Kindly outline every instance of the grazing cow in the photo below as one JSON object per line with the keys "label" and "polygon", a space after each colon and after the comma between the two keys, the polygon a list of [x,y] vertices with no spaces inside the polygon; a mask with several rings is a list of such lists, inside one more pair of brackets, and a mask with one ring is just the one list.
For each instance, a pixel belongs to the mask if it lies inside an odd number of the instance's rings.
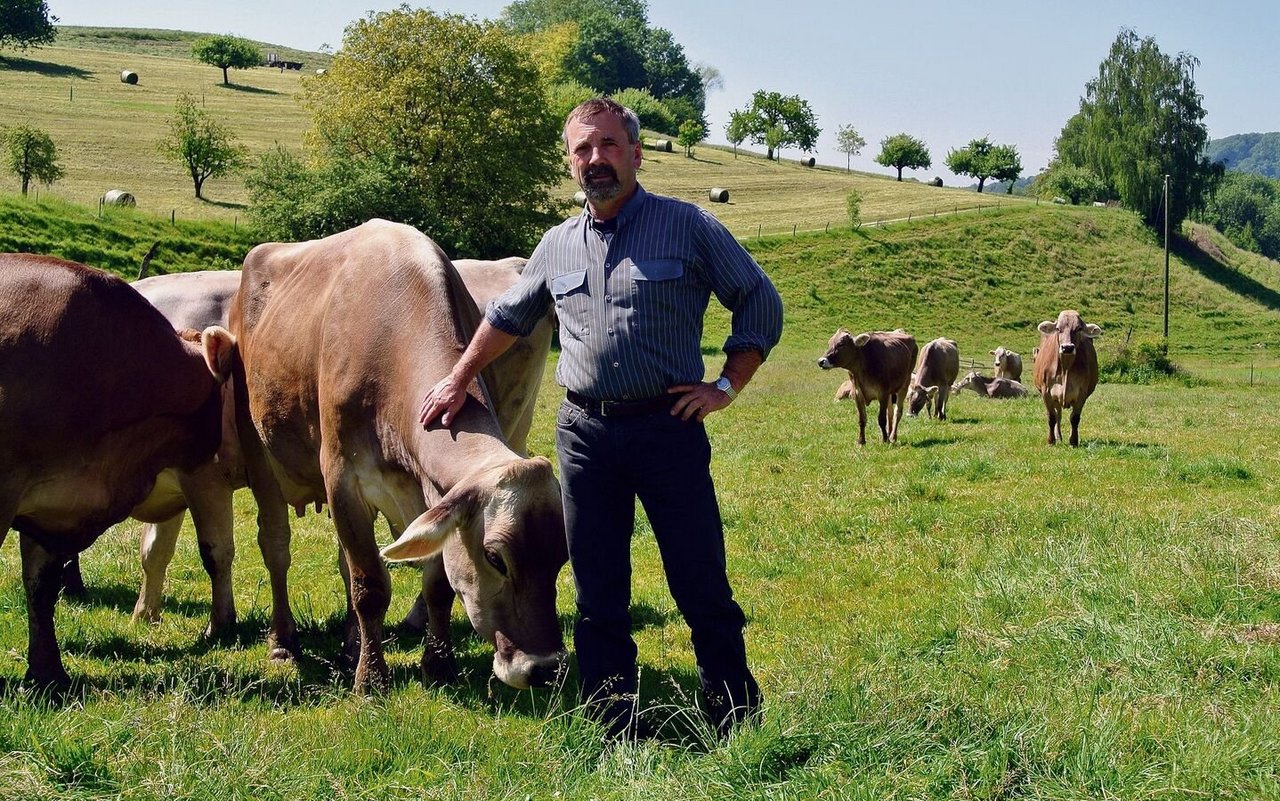
{"label": "grazing cow", "polygon": [[[260,244],[248,254],[230,317],[231,330],[238,333],[237,408],[250,485],[259,504],[278,506],[328,503],[343,553],[349,600],[348,648],[359,643],[354,686],[358,693],[387,686],[390,676],[382,649],[384,618],[390,599],[389,575],[381,559],[414,560],[441,554],[427,563],[430,603],[428,644],[421,661],[430,679],[454,676],[448,612],[457,592],[476,632],[495,645],[494,673],[517,689],[552,681],[566,657],[555,608],[555,582],[567,556],[559,487],[548,460],[522,458],[509,448],[478,384],[450,428],[425,429],[417,422],[420,388],[435,385],[458,360],[479,320],[478,310],[446,256],[429,238],[409,226],[374,220],[316,242]],[[273,609],[270,640],[296,653],[296,628],[288,605],[286,572],[272,573]],[[379,554],[373,524],[380,511],[399,538]],[[287,567],[287,550],[277,561]]]}
{"label": "grazing cow", "polygon": [[[922,409],[927,409],[941,420],[946,420],[946,406],[952,383],[956,381],[959,369],[959,351],[955,341],[944,338],[938,338],[928,343],[921,349],[908,391],[908,413],[915,417]],[[930,399],[935,403],[930,408]]]}
{"label": "grazing cow", "polygon": [[159,472],[169,466],[193,466],[212,457],[221,435],[221,383],[230,373],[234,341],[222,327],[178,334],[166,319],[123,280],[86,266],[47,257],[8,253],[0,256],[0,543],[10,527],[19,532],[29,631],[27,681],[44,686],[68,685],[54,629],[54,609],[65,563],[90,545],[105,529],[123,520],[150,492]]}
{"label": "grazing cow", "polygon": [[1002,347],[998,347],[989,352],[994,358],[995,377],[1009,379],[1016,382],[1020,382],[1023,369],[1023,362],[1020,354]]}
{"label": "grazing cow", "polygon": [[994,378],[983,376],[972,370],[962,379],[952,386],[952,392],[957,394],[964,389],[970,389],[980,396],[997,399],[1020,398],[1025,397],[1029,394],[1027,389],[1019,382],[1004,378]]}
{"label": "grazing cow", "polygon": [[1034,364],[1034,381],[1046,408],[1048,427],[1048,443],[1052,445],[1062,438],[1060,424],[1064,409],[1071,408],[1071,421],[1070,445],[1078,446],[1078,427],[1084,404],[1097,385],[1099,368],[1096,351],[1092,340],[1103,334],[1099,326],[1085,323],[1076,310],[1063,310],[1055,321],[1047,320],[1039,324],[1038,329],[1042,336]]}
{"label": "grazing cow", "polygon": [[822,369],[842,368],[848,371],[859,416],[859,445],[865,445],[866,407],[872,401],[879,401],[878,421],[885,442],[896,442],[898,424],[902,416],[912,368],[917,355],[917,346],[913,337],[901,329],[890,332],[865,332],[854,336],[841,327],[829,341],[826,354],[817,361]]}

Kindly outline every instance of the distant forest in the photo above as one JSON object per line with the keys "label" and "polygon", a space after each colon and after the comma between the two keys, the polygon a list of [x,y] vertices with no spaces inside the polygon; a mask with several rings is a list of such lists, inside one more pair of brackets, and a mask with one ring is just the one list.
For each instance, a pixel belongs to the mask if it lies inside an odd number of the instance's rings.
{"label": "distant forest", "polygon": [[1222,161],[1227,170],[1258,175],[1274,179],[1280,179],[1280,132],[1239,134],[1220,139],[1209,140],[1205,153],[1211,162]]}

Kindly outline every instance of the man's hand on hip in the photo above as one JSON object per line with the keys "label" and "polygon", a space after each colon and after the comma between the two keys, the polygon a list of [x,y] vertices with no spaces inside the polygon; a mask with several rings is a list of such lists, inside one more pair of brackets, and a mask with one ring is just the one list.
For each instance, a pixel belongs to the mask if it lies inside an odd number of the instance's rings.
{"label": "man's hand on hip", "polygon": [[683,420],[695,419],[701,423],[712,412],[725,408],[732,402],[731,398],[711,382],[699,382],[701,383],[676,385],[668,388],[667,393],[683,393],[681,397],[675,401],[670,412],[674,416],[680,416]]}

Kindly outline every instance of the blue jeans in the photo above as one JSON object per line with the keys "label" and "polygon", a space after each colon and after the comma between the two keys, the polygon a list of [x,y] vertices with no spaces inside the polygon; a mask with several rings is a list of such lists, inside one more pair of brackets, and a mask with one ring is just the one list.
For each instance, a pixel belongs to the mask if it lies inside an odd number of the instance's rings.
{"label": "blue jeans", "polygon": [[747,666],[743,634],[745,616],[733,596],[726,572],[723,530],[710,469],[710,444],[702,423],[682,420],[665,412],[622,418],[594,416],[565,400],[558,412],[556,442],[560,467],[570,563],[575,584],[578,615],[574,638],[583,701],[600,704],[636,693],[637,649],[631,634],[631,578],[630,543],[635,521],[635,501],[638,497],[651,523],[670,591],[691,632],[699,678],[713,724],[724,725],[753,714],[760,704],[760,691]]}

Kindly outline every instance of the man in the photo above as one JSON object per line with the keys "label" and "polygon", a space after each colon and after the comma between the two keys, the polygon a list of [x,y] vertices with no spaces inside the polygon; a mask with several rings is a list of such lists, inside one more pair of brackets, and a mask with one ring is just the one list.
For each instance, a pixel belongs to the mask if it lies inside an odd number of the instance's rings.
{"label": "man", "polygon": [[[728,406],[749,381],[781,335],[782,302],[767,276],[720,223],[695,205],[646,193],[635,177],[643,155],[637,115],[611,100],[596,98],[577,107],[567,118],[564,134],[572,174],[588,198],[583,212],[545,234],[515,287],[489,305],[484,320],[451,374],[429,391],[422,405],[421,423],[450,425],[477,373],[538,321],[548,304],[554,303],[560,324],[561,354],[555,376],[568,394],[558,413],[556,436],[570,558],[579,615],[574,635],[582,699],[614,736],[641,736],[637,714],[637,648],[630,634],[630,544],[637,496],[651,522],[672,596],[689,626],[709,718],[721,733],[757,712],[761,693],[748,668],[742,631],[746,620],[726,577],[723,531],[710,470],[710,448],[703,422],[708,415]],[[733,314],[722,375],[706,383],[700,346],[705,312],[712,292]]]}

